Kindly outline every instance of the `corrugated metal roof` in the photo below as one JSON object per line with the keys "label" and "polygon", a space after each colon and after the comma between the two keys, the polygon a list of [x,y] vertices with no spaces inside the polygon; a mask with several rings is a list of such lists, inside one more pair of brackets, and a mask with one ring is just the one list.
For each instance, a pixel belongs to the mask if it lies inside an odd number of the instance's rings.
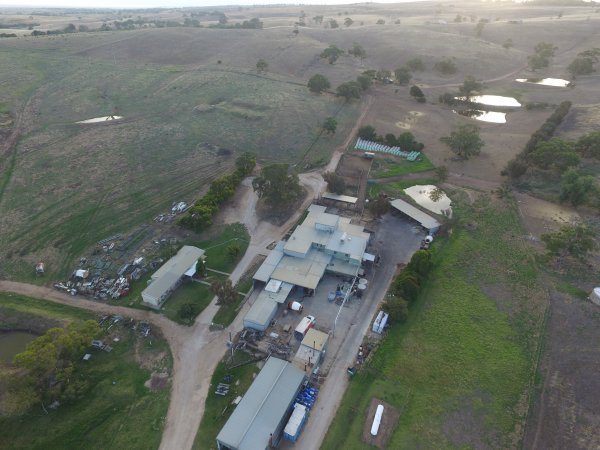
{"label": "corrugated metal roof", "polygon": [[305,373],[286,361],[270,357],[245,395],[217,436],[217,441],[224,445],[236,450],[261,450],[268,447],[270,434],[275,432],[283,417],[294,400],[299,389],[304,380]]}
{"label": "corrugated metal roof", "polygon": [[396,199],[391,202],[392,206],[401,212],[407,215],[421,224],[425,228],[429,230],[436,230],[440,227],[440,223],[435,219],[429,215],[410,204],[400,199]]}
{"label": "corrugated metal roof", "polygon": [[253,277],[253,279],[266,283],[270,280],[271,275],[284,255],[283,250],[285,243],[284,241],[280,241],[272,251],[269,254],[265,260],[257,271]]}
{"label": "corrugated metal roof", "polygon": [[204,250],[193,246],[183,246],[176,255],[171,258],[166,262],[152,275],[152,279],[158,279],[164,274],[168,272],[178,273],[182,275],[200,258],[205,254]]}
{"label": "corrugated metal roof", "polygon": [[359,198],[350,196],[326,192],[326,193],[322,195],[323,198],[347,203],[352,204],[356,204]]}
{"label": "corrugated metal roof", "polygon": [[145,288],[142,294],[143,301],[150,306],[158,307],[161,306],[161,301],[164,294],[172,289],[178,282],[182,275],[172,272],[166,272],[159,278],[153,281],[149,286]]}
{"label": "corrugated metal roof", "polygon": [[254,303],[244,318],[244,326],[250,328],[257,329],[263,331],[268,327],[277,309],[278,304],[284,303],[292,289],[294,285],[283,282],[279,291],[275,293],[264,290],[259,294]]}
{"label": "corrugated metal roof", "polygon": [[304,258],[300,258],[289,256],[284,256],[273,273],[271,277],[294,285],[302,286],[311,289],[315,289],[323,275],[332,258],[332,256],[316,249],[311,249]]}

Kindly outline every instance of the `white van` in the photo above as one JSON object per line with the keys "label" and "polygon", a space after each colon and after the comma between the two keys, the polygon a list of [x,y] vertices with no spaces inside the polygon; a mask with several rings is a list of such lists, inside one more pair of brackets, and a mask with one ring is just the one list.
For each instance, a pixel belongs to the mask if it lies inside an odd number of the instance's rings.
{"label": "white van", "polygon": [[298,325],[295,330],[294,335],[298,340],[302,340],[310,328],[314,327],[316,320],[313,316],[307,316],[302,319]]}

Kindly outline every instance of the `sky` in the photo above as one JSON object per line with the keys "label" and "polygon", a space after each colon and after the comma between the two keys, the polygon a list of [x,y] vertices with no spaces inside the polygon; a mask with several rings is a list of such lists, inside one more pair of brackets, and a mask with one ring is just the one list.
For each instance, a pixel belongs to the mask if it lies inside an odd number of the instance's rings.
{"label": "sky", "polygon": [[[284,3],[289,4],[303,4],[307,5],[332,4],[341,4],[358,3],[358,1],[346,0],[255,0],[0,0],[0,7],[5,6],[9,6],[66,7],[89,8],[141,8],[164,7],[190,7],[211,6],[234,5],[253,5],[280,4]],[[379,0],[373,3],[398,3],[410,0]]]}

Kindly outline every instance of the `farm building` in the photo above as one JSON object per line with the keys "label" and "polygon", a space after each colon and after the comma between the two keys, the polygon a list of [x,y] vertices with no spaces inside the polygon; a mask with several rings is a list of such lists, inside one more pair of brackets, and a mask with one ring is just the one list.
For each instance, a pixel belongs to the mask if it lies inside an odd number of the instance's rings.
{"label": "farm building", "polygon": [[329,338],[328,334],[311,327],[306,334],[292,362],[295,366],[306,372],[311,373],[318,368],[325,355]]}
{"label": "farm building", "polygon": [[226,423],[217,436],[217,447],[221,450],[261,450],[271,448],[277,445],[281,438],[282,432],[291,414],[294,401],[305,380],[304,372],[288,362],[274,357],[270,357]]}
{"label": "farm building", "polygon": [[296,228],[288,240],[279,242],[265,260],[253,277],[254,281],[266,284],[267,288],[274,285],[281,288],[270,292],[277,293],[277,302],[269,301],[267,293],[261,293],[243,321],[245,326],[263,331],[273,318],[278,304],[284,303],[293,286],[297,286],[314,291],[326,272],[353,277],[357,275],[363,260],[371,260],[375,257],[365,252],[370,236],[361,225],[350,224],[350,219],[327,213],[325,206],[311,205],[308,210],[308,214],[301,225]]}
{"label": "farm building", "polygon": [[179,285],[183,276],[193,276],[196,271],[196,264],[199,259],[204,257],[204,250],[191,246],[183,246],[176,255],[171,258],[152,275],[150,284],[142,293],[143,304],[154,309],[159,309],[164,303],[170,295]]}
{"label": "farm building", "polygon": [[431,234],[433,234],[437,232],[441,224],[434,218],[412,205],[401,199],[396,199],[391,202],[391,206],[398,211],[412,219],[417,222]]}
{"label": "farm building", "polygon": [[326,192],[321,197],[321,201],[326,204],[330,204],[336,206],[340,206],[348,208],[354,208],[358,202],[358,198],[350,196]]}

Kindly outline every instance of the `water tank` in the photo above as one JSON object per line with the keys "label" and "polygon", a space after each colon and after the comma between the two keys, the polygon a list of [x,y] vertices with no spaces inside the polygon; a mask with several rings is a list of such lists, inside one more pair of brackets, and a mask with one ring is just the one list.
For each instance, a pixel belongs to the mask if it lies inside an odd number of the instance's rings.
{"label": "water tank", "polygon": [[376,436],[379,428],[384,410],[384,406],[380,404],[377,407],[373,422],[371,429],[371,434],[372,436]]}

